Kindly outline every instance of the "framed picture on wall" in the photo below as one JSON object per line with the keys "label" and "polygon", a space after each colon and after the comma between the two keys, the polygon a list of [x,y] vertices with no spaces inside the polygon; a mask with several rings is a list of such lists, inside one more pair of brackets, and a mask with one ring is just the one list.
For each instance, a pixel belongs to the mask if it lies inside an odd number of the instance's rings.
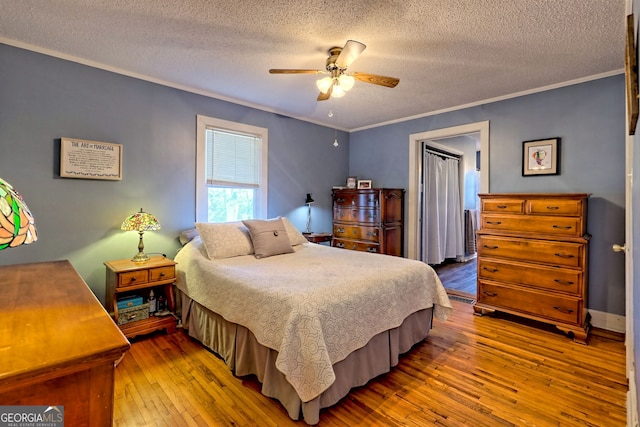
{"label": "framed picture on wall", "polygon": [[553,138],[551,139],[535,140],[523,142],[522,175],[525,176],[550,175],[559,175],[560,138]]}

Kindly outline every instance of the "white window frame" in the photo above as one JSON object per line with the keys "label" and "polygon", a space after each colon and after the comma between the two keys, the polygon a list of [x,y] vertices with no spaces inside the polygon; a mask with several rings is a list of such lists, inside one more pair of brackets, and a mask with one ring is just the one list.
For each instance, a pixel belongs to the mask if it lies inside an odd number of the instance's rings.
{"label": "white window frame", "polygon": [[206,181],[206,129],[217,129],[252,135],[260,139],[261,173],[260,186],[256,194],[254,201],[254,211],[257,219],[264,219],[267,215],[268,185],[268,129],[230,121],[215,118],[202,115],[197,115],[196,178],[196,222],[208,222],[208,187]]}

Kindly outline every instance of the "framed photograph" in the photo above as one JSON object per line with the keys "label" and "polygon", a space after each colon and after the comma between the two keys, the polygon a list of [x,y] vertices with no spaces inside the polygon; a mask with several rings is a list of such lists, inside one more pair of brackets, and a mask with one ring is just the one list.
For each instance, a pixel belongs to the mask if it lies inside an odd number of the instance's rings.
{"label": "framed photograph", "polygon": [[122,180],[122,145],[110,143],[76,139],[68,138],[61,138],[60,157],[60,177],[73,178],[107,180]]}
{"label": "framed photograph", "polygon": [[627,15],[626,30],[625,63],[626,94],[627,108],[628,129],[629,135],[634,135],[638,119],[639,110],[638,89],[638,68],[637,53],[634,38],[634,14]]}
{"label": "framed photograph", "polygon": [[560,145],[560,138],[553,138],[551,139],[524,141],[523,143],[522,176],[549,175],[559,175]]}
{"label": "framed photograph", "polygon": [[370,180],[358,180],[357,183],[357,188],[360,189],[368,189],[372,188],[372,181]]}
{"label": "framed photograph", "polygon": [[355,189],[356,187],[357,181],[357,177],[355,176],[349,176],[346,181],[346,185],[348,189]]}

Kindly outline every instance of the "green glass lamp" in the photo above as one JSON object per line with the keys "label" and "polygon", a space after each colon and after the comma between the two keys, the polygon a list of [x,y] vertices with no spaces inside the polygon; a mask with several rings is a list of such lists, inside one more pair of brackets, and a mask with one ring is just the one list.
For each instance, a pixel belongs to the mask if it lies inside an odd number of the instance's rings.
{"label": "green glass lamp", "polygon": [[37,233],[33,216],[20,194],[7,182],[0,178],[0,250],[8,248],[16,247],[23,244],[29,244],[37,240]]}
{"label": "green glass lamp", "polygon": [[131,259],[131,261],[140,263],[148,261],[149,257],[144,253],[143,234],[146,231],[159,230],[161,227],[156,217],[148,213],[144,212],[142,207],[139,212],[133,214],[126,218],[121,225],[121,229],[125,231],[137,231],[139,235],[138,253]]}

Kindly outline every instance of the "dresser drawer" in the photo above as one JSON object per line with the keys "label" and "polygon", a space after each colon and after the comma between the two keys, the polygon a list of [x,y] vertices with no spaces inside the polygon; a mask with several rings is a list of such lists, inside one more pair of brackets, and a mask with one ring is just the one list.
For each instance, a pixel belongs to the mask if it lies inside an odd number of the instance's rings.
{"label": "dresser drawer", "polygon": [[582,237],[584,233],[581,217],[564,217],[524,215],[503,215],[481,214],[481,228],[488,230],[501,231],[515,233],[530,233],[561,236],[566,237]]}
{"label": "dresser drawer", "polygon": [[356,208],[344,207],[345,208],[335,207],[334,210],[334,221],[341,222],[374,223],[378,223],[379,219],[379,209]]}
{"label": "dresser drawer", "polygon": [[477,298],[479,303],[490,305],[497,308],[501,308],[542,317],[551,320],[575,324],[580,324],[582,299],[566,296],[538,292],[520,287],[503,286],[498,284],[483,281],[479,281]]}
{"label": "dresser drawer", "polygon": [[345,239],[340,239],[334,238],[331,244],[335,247],[352,250],[374,253],[380,253],[380,248],[379,244],[365,242]]}
{"label": "dresser drawer", "polygon": [[148,282],[148,270],[137,270],[139,271],[123,272],[118,274],[118,287],[123,287],[136,285],[141,284]]}
{"label": "dresser drawer", "polygon": [[553,215],[572,216],[581,216],[583,213],[583,200],[567,200],[545,199],[539,199],[537,200],[527,200],[526,207],[526,213],[531,214]]}
{"label": "dresser drawer", "polygon": [[380,234],[380,230],[378,227],[358,226],[346,225],[338,224],[334,224],[333,229],[333,233],[334,237],[339,238],[344,238],[358,240],[365,240],[375,242],[379,242]]}
{"label": "dresser drawer", "polygon": [[478,256],[483,257],[494,257],[548,264],[552,266],[558,266],[578,268],[583,268],[584,251],[585,249],[584,244],[568,242],[548,241],[518,238],[503,237],[479,234],[477,241]]}
{"label": "dresser drawer", "polygon": [[376,191],[362,191],[352,192],[344,191],[334,195],[334,205],[342,207],[369,207],[374,208],[379,206],[379,193]]}
{"label": "dresser drawer", "polygon": [[166,267],[153,268],[149,270],[150,281],[152,282],[157,281],[161,281],[175,278],[175,270],[174,266],[170,266]]}
{"label": "dresser drawer", "polygon": [[513,199],[506,198],[502,199],[490,199],[482,200],[482,211],[487,212],[512,213],[524,213],[525,200],[520,199]]}
{"label": "dresser drawer", "polygon": [[487,258],[480,258],[478,261],[478,278],[493,281],[504,282],[572,294],[577,295],[581,294],[583,276],[581,271],[564,268],[556,268],[518,262],[504,261]]}

